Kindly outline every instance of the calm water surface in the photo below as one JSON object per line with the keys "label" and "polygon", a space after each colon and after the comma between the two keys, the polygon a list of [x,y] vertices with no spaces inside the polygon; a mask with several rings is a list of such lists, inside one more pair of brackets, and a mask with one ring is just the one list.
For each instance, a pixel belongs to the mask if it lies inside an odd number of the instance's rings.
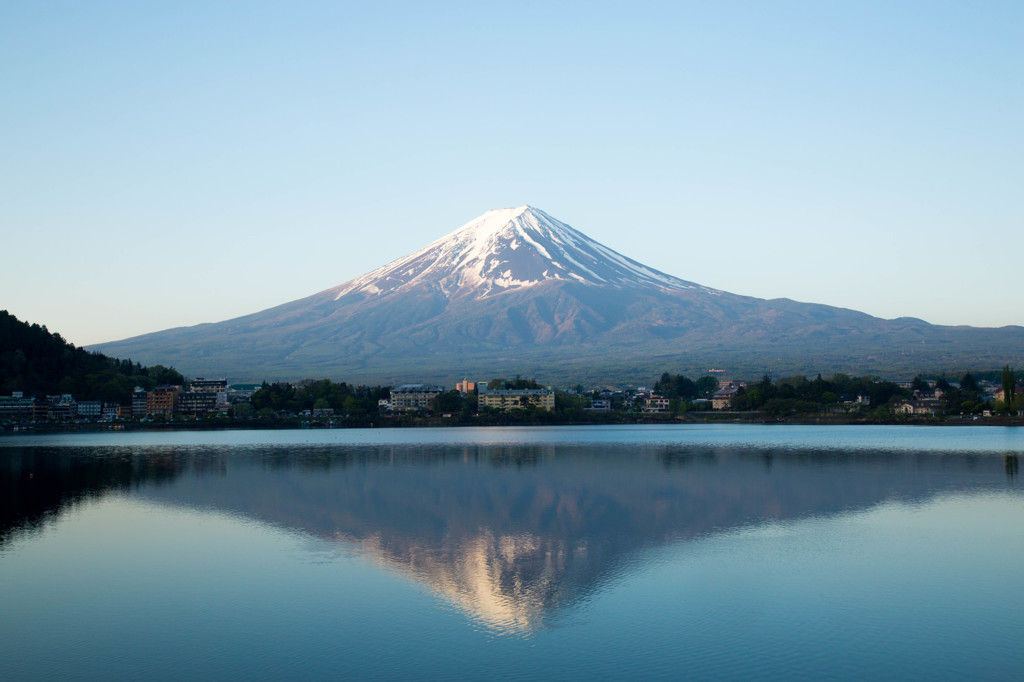
{"label": "calm water surface", "polygon": [[1021,679],[1024,675],[1024,501],[1018,471],[1024,452],[1024,430],[1005,427],[639,427],[201,432],[1,437],[0,442],[0,679],[474,679],[687,678],[832,679]]}

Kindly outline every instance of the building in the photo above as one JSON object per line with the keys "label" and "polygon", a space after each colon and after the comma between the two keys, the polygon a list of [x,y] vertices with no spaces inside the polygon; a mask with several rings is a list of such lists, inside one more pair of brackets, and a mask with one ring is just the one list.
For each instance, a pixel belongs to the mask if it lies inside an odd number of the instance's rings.
{"label": "building", "polygon": [[165,385],[155,387],[153,390],[146,393],[146,407],[145,412],[149,415],[159,415],[170,416],[174,413],[178,400],[178,396],[182,393],[181,386],[177,385]]}
{"label": "building", "polygon": [[[995,392],[994,397],[995,401],[1008,402],[1006,399],[1005,389],[1001,388]],[[1016,390],[1013,395],[1014,399],[1021,393]]]}
{"label": "building", "polygon": [[928,416],[935,416],[943,414],[946,406],[944,400],[925,398],[912,401],[915,415]]}
{"label": "building", "polygon": [[892,413],[899,415],[910,415],[914,414],[914,407],[911,401],[903,400],[892,406]]}
{"label": "building", "polygon": [[205,379],[201,377],[195,379],[190,382],[189,387],[190,392],[201,392],[226,393],[228,385],[226,379]]}
{"label": "building", "polygon": [[76,403],[77,417],[88,419],[98,419],[102,416],[103,403],[100,401],[80,401]]}
{"label": "building", "polygon": [[717,410],[725,410],[730,408],[732,404],[732,400],[737,394],[739,390],[739,386],[731,384],[727,386],[719,389],[712,395],[712,409]]}
{"label": "building", "polygon": [[228,398],[228,387],[226,379],[207,379],[200,377],[190,382],[189,389],[189,393],[212,393],[215,397],[215,407],[212,411],[216,410],[225,411],[229,408],[230,404]]}
{"label": "building", "polygon": [[670,400],[661,396],[656,395],[652,395],[646,399],[643,409],[643,412],[648,413],[664,413],[668,411],[670,403]]}
{"label": "building", "polygon": [[846,396],[840,398],[843,407],[850,411],[861,409],[868,409],[870,406],[870,399],[869,395],[859,394],[853,398]]}
{"label": "building", "polygon": [[[62,420],[69,419],[73,419],[77,417],[77,404],[72,394],[62,394],[58,395],[47,396],[44,404],[46,409],[45,418]],[[37,419],[41,416],[37,405]]]}
{"label": "building", "polygon": [[405,384],[390,390],[390,407],[393,412],[400,412],[424,410],[429,410],[434,399],[444,392],[444,388],[440,386],[432,386],[421,384]]}
{"label": "building", "polygon": [[945,406],[940,399],[922,399],[902,400],[892,408],[893,414],[898,414],[920,416],[937,416],[943,413]]}
{"label": "building", "polygon": [[478,387],[478,409],[489,407],[505,411],[513,409],[524,409],[533,404],[538,409],[553,411],[555,407],[555,392],[551,389],[500,389],[496,390],[488,389],[486,385],[481,383]]}
{"label": "building", "polygon": [[226,387],[227,398],[230,404],[249,402],[255,392],[261,389],[261,384],[243,383],[233,384]]}
{"label": "building", "polygon": [[131,405],[130,416],[139,417],[144,417],[147,413],[147,393],[142,387],[136,386],[133,393]]}
{"label": "building", "polygon": [[220,393],[206,392],[188,391],[177,393],[174,409],[175,413],[194,416],[218,411]]}
{"label": "building", "polygon": [[610,399],[600,399],[596,398],[591,400],[591,406],[583,409],[590,411],[601,412],[606,412],[611,410],[611,403]]}
{"label": "building", "polygon": [[36,417],[36,402],[34,398],[25,398],[21,392],[16,392],[9,396],[0,397],[0,420],[30,420]]}
{"label": "building", "polygon": [[464,380],[456,384],[456,388],[460,393],[464,395],[468,394],[473,393],[476,387],[476,382],[472,382],[465,379]]}

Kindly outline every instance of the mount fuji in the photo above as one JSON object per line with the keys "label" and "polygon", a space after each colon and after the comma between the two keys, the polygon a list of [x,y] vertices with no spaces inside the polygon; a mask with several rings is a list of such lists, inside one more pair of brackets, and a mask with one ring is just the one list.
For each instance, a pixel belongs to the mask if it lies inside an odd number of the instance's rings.
{"label": "mount fuji", "polygon": [[536,375],[547,380],[647,380],[663,371],[700,371],[716,365],[735,371],[890,373],[999,366],[1024,359],[1024,329],[1015,326],[996,329],[935,326],[914,318],[886,320],[851,310],[784,299],[765,300],[712,289],[651,269],[601,244],[536,208],[522,207],[491,210],[422,249],[336,287],[293,302],[223,322],[171,329],[93,347],[98,351],[150,364],[169,364],[190,375],[228,376],[241,379],[328,377],[360,382],[403,380],[447,381],[464,376]]}

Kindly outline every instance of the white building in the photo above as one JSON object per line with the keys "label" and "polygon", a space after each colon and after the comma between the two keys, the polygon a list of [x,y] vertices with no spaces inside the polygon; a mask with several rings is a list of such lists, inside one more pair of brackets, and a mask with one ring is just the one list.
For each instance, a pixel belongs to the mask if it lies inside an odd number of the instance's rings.
{"label": "white building", "polygon": [[444,388],[440,386],[432,386],[421,384],[406,384],[392,389],[390,393],[390,404],[392,412],[399,412],[425,410],[429,410],[434,399],[444,392]]}

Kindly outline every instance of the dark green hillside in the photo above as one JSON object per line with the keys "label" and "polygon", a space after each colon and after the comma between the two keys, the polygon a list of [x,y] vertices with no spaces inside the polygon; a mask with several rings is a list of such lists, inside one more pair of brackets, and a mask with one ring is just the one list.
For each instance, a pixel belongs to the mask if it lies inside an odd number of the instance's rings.
{"label": "dark green hillside", "polygon": [[41,396],[71,392],[77,400],[98,400],[121,403],[129,402],[133,389],[137,385],[147,389],[159,384],[170,383],[183,384],[183,377],[174,369],[161,366],[145,367],[131,361],[111,358],[97,352],[90,352],[69,343],[58,334],[49,332],[46,327],[21,321],[3,309],[0,313],[0,395],[9,395],[13,391],[22,391],[27,396]]}

